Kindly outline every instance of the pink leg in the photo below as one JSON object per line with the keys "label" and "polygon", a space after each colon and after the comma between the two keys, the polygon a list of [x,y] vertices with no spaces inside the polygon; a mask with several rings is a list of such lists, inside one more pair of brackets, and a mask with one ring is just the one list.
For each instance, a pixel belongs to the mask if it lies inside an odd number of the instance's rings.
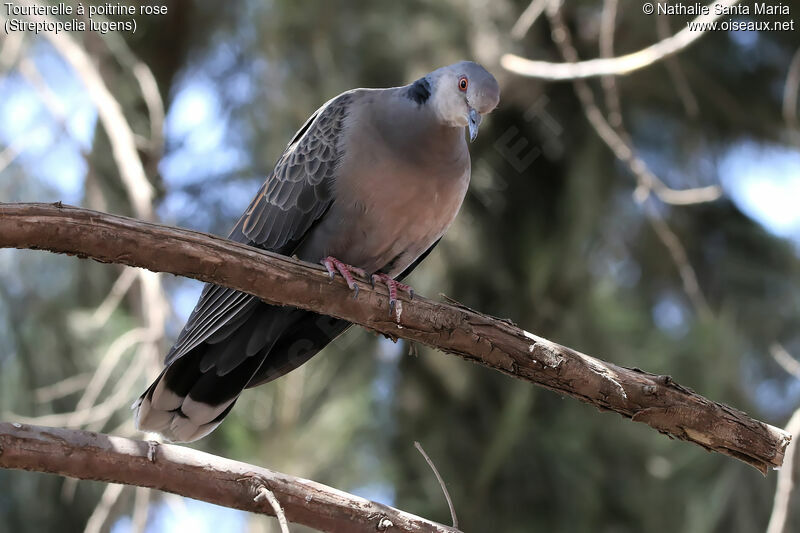
{"label": "pink leg", "polygon": [[394,310],[397,300],[397,290],[403,291],[409,294],[410,299],[414,299],[414,291],[412,287],[406,284],[397,281],[383,273],[377,273],[370,276],[373,287],[377,281],[381,282],[386,285],[389,293],[389,304],[390,314],[394,314]]}
{"label": "pink leg", "polygon": [[344,278],[349,288],[354,291],[354,298],[356,298],[358,294],[359,288],[352,275],[353,273],[361,276],[365,278],[367,277],[366,273],[363,269],[346,264],[331,256],[326,256],[321,262],[325,267],[329,274],[331,279],[333,279],[337,272]]}

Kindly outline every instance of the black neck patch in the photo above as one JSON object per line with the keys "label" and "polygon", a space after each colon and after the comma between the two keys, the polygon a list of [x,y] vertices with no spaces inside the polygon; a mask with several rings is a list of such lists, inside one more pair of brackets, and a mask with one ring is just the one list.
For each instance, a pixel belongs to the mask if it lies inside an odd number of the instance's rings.
{"label": "black neck patch", "polygon": [[427,102],[431,95],[431,86],[429,80],[425,77],[423,77],[411,84],[406,91],[406,96],[416,103],[421,105]]}

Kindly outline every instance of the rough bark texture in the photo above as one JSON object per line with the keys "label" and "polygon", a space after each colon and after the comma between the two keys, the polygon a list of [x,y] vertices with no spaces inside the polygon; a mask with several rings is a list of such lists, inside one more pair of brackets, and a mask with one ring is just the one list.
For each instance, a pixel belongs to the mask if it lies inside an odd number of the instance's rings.
{"label": "rough bark texture", "polygon": [[372,290],[368,283],[361,283],[357,299],[340,279],[332,282],[322,268],[205,234],[57,204],[0,204],[0,247],[42,249],[190,277],[248,292],[270,303],[294,306],[348,320],[385,335],[416,341],[575,398],[645,424],[665,434],[737,458],[764,472],[781,465],[790,434],[749,417],[745,413],[705,398],[669,378],[608,363],[528,333],[510,322],[485,315],[458,304],[445,304],[418,297],[412,303],[402,295],[400,318],[390,317],[385,289]]}
{"label": "rough bark texture", "polygon": [[257,496],[260,488],[265,487],[274,494],[284,511],[287,520],[327,532],[356,533],[373,533],[377,531],[428,533],[453,533],[457,530],[387,506],[361,498],[315,482],[179,446],[141,441],[84,431],[5,423],[0,423],[0,467],[52,473],[70,477],[153,488],[220,505],[274,516],[275,512],[270,504]]}

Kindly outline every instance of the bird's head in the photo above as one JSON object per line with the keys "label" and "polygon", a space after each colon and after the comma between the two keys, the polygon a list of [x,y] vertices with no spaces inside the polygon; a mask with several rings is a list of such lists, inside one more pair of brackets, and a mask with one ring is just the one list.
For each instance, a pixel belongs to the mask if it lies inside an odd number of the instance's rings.
{"label": "bird's head", "polygon": [[438,117],[444,124],[454,127],[468,127],[471,142],[476,138],[483,115],[490,113],[498,104],[500,92],[498,83],[492,75],[479,64],[469,61],[462,61],[433,71],[427,77],[431,87],[431,103]]}

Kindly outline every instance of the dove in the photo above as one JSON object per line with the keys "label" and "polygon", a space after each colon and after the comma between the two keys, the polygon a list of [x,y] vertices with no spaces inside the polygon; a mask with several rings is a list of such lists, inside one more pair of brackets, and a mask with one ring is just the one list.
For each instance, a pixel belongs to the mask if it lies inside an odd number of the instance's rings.
{"label": "dove", "polygon": [[[406,86],[378,89],[354,89],[340,94],[320,107],[293,136],[271,173],[229,235],[229,239],[265,250],[323,264],[332,277],[339,274],[356,293],[358,275],[387,286],[393,310],[400,290],[414,297],[411,287],[401,282],[440,241],[459,211],[469,185],[471,164],[466,137],[474,141],[483,117],[498,105],[500,92],[496,79],[478,63],[464,61],[437,69]],[[272,381],[303,364],[349,327],[350,323],[296,308],[270,305],[246,293],[207,283],[181,334],[166,356],[164,369],[134,404],[136,426],[141,430],[158,433],[171,442],[195,441],[217,428],[244,390]]]}

